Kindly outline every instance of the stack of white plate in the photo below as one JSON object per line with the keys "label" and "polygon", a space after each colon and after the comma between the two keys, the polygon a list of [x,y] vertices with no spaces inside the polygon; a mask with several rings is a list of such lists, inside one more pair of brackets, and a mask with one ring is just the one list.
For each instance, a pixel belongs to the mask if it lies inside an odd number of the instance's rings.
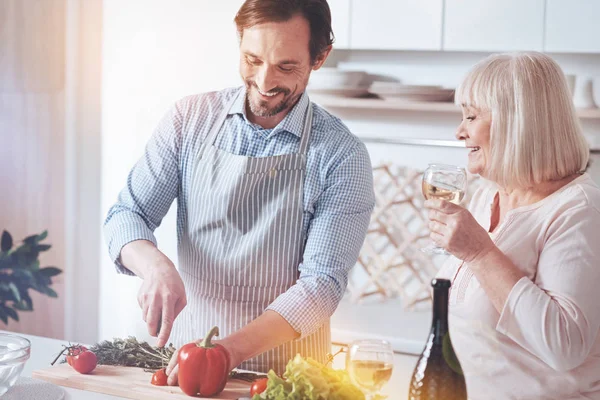
{"label": "stack of white plate", "polygon": [[387,82],[375,81],[370,85],[369,92],[386,100],[403,101],[418,101],[441,102],[452,102],[454,98],[454,89],[444,88],[440,86],[430,85],[405,85],[398,82]]}
{"label": "stack of white plate", "polygon": [[309,94],[320,96],[347,97],[361,97],[369,94],[369,86],[365,85],[364,81],[367,76],[367,72],[361,71],[341,70],[337,68],[326,68],[324,67],[312,73],[307,88]]}

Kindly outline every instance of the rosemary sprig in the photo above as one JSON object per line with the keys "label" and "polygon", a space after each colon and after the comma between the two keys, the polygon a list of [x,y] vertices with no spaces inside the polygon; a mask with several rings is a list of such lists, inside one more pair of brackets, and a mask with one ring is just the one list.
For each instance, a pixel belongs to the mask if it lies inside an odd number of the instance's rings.
{"label": "rosemary sprig", "polygon": [[[96,354],[99,365],[125,366],[142,368],[148,372],[154,372],[167,366],[176,349],[171,343],[166,347],[160,348],[152,346],[146,342],[140,342],[135,337],[131,336],[125,339],[116,338],[112,341],[106,340],[94,345],[89,349]],[[234,369],[230,374],[230,378],[251,382],[258,378],[265,377],[267,374],[248,372],[241,372]]]}
{"label": "rosemary sprig", "polygon": [[131,336],[125,339],[116,338],[112,341],[103,341],[94,345],[89,349],[96,354],[98,360],[98,364],[106,365],[138,367],[150,370],[158,370],[164,367],[169,361],[175,351],[175,347],[171,344],[163,348],[154,347],[146,342],[140,342],[134,337]]}

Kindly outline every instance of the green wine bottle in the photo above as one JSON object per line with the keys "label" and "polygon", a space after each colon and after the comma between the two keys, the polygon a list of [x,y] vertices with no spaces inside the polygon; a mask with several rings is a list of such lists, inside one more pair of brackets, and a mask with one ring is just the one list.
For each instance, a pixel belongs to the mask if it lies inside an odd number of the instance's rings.
{"label": "green wine bottle", "polygon": [[432,325],[427,342],[414,370],[410,384],[408,400],[467,400],[467,390],[465,381],[459,361],[454,352],[450,338],[448,327],[448,297],[451,284],[449,280],[443,279],[434,279],[431,284],[433,288],[433,312]]}

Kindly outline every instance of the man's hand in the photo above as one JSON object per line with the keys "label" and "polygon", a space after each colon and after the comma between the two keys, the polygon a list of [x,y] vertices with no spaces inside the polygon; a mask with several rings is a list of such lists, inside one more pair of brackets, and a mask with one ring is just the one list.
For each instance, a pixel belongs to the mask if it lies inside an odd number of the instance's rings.
{"label": "man's hand", "polygon": [[183,282],[173,263],[150,242],[146,241],[134,241],[123,247],[121,254],[122,264],[144,280],[138,294],[138,303],[142,311],[142,318],[146,322],[149,334],[154,337],[158,337],[157,346],[162,347],[166,345],[169,338],[174,320],[187,304],[185,289]]}
{"label": "man's hand", "polygon": [[186,305],[186,297],[184,285],[174,265],[170,263],[160,264],[152,268],[144,279],[143,283],[138,293],[138,302],[142,310],[142,316],[147,325],[149,334],[154,337],[158,336],[157,347],[162,347],[166,345],[170,335],[174,320]]}
{"label": "man's hand", "polygon": [[[271,310],[267,310],[256,319],[236,332],[220,340],[213,340],[213,344],[219,344],[225,348],[229,354],[230,360],[229,370],[231,371],[244,361],[254,357],[262,353],[299,337],[299,335],[282,316]],[[168,385],[174,386],[178,384],[178,372],[179,370],[178,361],[179,348],[173,355],[166,369],[166,373],[168,377]],[[201,342],[201,339],[194,342]]]}

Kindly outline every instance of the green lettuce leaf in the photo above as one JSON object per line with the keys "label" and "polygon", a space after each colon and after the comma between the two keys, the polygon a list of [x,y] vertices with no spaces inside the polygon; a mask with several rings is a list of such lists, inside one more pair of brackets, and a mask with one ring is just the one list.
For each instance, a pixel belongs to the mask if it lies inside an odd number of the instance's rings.
{"label": "green lettuce leaf", "polygon": [[254,396],[252,400],[364,400],[364,395],[357,387],[353,385],[346,371],[342,370],[335,370],[310,358],[306,358],[296,355],[296,357],[288,362],[283,378],[279,377],[271,370],[268,374],[267,388],[262,394]]}

